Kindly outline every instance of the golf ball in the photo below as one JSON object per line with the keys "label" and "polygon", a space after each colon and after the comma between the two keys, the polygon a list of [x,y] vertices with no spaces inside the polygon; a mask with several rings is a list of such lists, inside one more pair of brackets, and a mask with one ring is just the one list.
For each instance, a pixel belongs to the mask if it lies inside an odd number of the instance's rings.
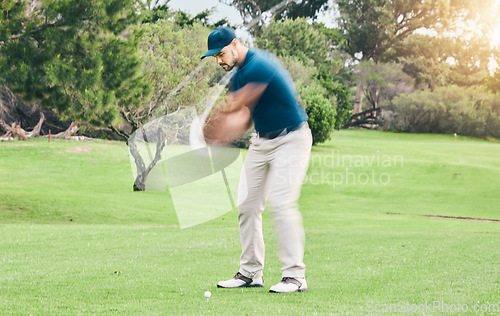
{"label": "golf ball", "polygon": [[211,297],[211,292],[210,291],[206,291],[204,294],[204,295],[207,299]]}

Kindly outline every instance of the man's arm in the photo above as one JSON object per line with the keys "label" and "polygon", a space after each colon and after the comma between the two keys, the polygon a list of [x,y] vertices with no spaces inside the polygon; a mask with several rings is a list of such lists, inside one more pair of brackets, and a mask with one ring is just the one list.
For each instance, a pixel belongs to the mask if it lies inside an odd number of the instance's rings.
{"label": "man's arm", "polygon": [[267,84],[261,83],[249,83],[237,91],[228,93],[228,97],[226,100],[217,110],[223,113],[229,113],[240,110],[244,106],[248,107],[251,111],[255,106],[267,87]]}
{"label": "man's arm", "polygon": [[268,84],[256,83],[249,83],[235,92],[228,93],[228,98],[216,108],[214,112],[206,123],[203,130],[207,143],[212,144],[228,144],[241,137],[251,127],[252,123],[251,112],[264,92]]}

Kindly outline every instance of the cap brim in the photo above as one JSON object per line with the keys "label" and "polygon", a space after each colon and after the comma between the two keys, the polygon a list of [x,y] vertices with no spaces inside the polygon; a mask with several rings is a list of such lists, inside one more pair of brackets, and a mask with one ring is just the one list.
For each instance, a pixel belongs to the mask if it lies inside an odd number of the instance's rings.
{"label": "cap brim", "polygon": [[222,50],[223,48],[224,47],[218,48],[217,48],[209,50],[200,58],[202,59],[206,57],[212,56],[216,54]]}

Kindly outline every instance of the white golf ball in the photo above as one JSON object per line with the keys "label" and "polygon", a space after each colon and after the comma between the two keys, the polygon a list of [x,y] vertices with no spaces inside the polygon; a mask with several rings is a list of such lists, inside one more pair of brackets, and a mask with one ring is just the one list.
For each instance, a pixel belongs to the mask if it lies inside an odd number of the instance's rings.
{"label": "white golf ball", "polygon": [[211,292],[210,291],[206,291],[204,294],[204,295],[207,299],[211,297]]}

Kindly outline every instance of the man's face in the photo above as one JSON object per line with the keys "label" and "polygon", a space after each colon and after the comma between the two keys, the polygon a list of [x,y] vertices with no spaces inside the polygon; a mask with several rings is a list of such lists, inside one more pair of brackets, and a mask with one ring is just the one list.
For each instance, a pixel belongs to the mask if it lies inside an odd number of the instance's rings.
{"label": "man's face", "polygon": [[237,61],[237,55],[234,49],[231,44],[226,46],[218,53],[213,56],[216,58],[217,62],[225,71],[229,71],[233,69],[236,65]]}

